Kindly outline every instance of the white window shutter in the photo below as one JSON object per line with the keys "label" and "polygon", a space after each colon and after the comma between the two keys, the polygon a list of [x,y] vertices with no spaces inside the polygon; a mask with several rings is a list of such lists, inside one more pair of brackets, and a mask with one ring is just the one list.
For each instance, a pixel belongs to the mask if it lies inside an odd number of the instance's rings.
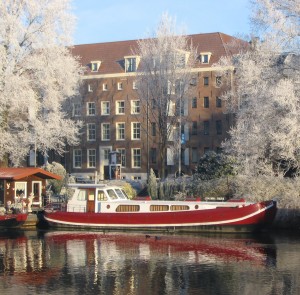
{"label": "white window shutter", "polygon": [[186,148],[184,151],[184,163],[185,165],[189,165],[189,148]]}
{"label": "white window shutter", "polygon": [[189,125],[187,122],[184,126],[185,141],[188,141],[189,139]]}
{"label": "white window shutter", "polygon": [[174,151],[172,149],[168,148],[167,149],[167,165],[174,165]]}

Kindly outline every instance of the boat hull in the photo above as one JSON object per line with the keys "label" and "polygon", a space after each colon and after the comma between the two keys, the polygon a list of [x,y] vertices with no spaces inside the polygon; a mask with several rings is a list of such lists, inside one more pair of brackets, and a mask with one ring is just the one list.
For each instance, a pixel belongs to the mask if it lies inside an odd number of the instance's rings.
{"label": "boat hull", "polygon": [[0,218],[0,230],[8,229],[13,228],[18,228],[22,226],[25,222],[27,219],[27,214],[20,213],[18,214],[9,214],[1,215]]}
{"label": "boat hull", "polygon": [[266,201],[245,206],[223,207],[218,207],[214,209],[173,212],[146,212],[142,213],[124,212],[109,213],[75,212],[68,212],[58,211],[50,212],[44,211],[43,217],[48,226],[55,228],[84,228],[104,230],[137,230],[179,232],[251,232],[260,230],[272,223],[276,213],[276,202],[272,201]]}

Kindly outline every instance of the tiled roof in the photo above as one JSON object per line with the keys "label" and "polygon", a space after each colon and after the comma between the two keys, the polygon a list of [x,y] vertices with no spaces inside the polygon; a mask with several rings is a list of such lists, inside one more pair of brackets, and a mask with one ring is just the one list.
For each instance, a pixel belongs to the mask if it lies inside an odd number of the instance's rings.
{"label": "tiled roof", "polygon": [[[124,73],[124,69],[119,62],[124,60],[124,56],[131,56],[135,47],[136,49],[138,40],[128,40],[126,41],[121,41],[102,43],[76,45],[71,49],[74,56],[78,56],[82,66],[88,66],[91,61],[101,61],[101,65],[98,72],[86,72],[90,75],[97,74],[113,74]],[[221,56],[227,55],[225,45],[237,39],[234,37],[221,33],[212,33],[188,35],[188,38],[192,41],[193,47],[197,49],[198,55],[201,52],[211,52],[212,54],[209,64],[209,66],[218,61]],[[207,67],[207,65],[198,64],[197,67]]]}
{"label": "tiled roof", "polygon": [[40,178],[45,179],[53,179],[60,180],[61,176],[52,173],[47,171],[40,168],[33,168],[26,167],[22,168],[0,168],[0,179],[4,179],[19,180],[29,176],[35,175]]}

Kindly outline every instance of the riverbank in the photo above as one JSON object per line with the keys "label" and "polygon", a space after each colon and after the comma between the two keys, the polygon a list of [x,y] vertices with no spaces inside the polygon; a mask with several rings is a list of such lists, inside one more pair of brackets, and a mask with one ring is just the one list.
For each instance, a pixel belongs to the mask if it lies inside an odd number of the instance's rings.
{"label": "riverbank", "polygon": [[38,219],[37,214],[33,213],[29,213],[26,222],[23,224],[21,228],[24,229],[30,228],[31,229],[37,226],[38,222]]}
{"label": "riverbank", "polygon": [[283,208],[279,208],[277,211],[275,219],[272,225],[272,228],[277,229],[296,230],[300,232],[300,209]]}

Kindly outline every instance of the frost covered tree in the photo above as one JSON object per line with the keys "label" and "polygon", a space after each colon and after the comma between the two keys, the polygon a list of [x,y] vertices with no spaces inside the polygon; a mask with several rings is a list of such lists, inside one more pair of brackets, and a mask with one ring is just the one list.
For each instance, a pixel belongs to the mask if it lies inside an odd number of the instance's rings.
{"label": "frost covered tree", "polygon": [[70,11],[70,0],[1,0],[0,5],[0,135],[1,139],[0,146],[0,160],[7,165],[8,159],[14,165],[18,166],[32,148],[47,156],[47,150],[54,150],[59,153],[63,153],[65,144],[74,144],[78,141],[76,137],[79,125],[69,119],[62,107],[70,97],[76,95],[80,76],[80,65],[71,54],[67,46],[71,44],[71,34],[74,26],[74,19]]}
{"label": "frost covered tree", "polygon": [[246,51],[241,52],[230,59],[223,59],[221,64],[232,65],[235,69],[235,83],[231,85],[231,89],[223,97],[228,103],[229,111],[236,113],[236,124],[230,131],[231,138],[224,145],[225,149],[231,154],[237,157],[242,168],[241,173],[248,175],[283,175],[298,168],[300,163],[300,135],[298,130],[300,125],[300,103],[299,98],[300,88],[300,49],[299,45],[300,19],[300,6],[298,1],[290,0],[283,1],[279,0],[255,0],[253,4],[253,12],[252,23],[257,37],[252,40],[250,48]]}
{"label": "frost covered tree", "polygon": [[48,191],[50,189],[54,194],[58,194],[60,193],[62,188],[64,185],[66,186],[68,182],[68,176],[65,169],[61,164],[56,162],[55,162],[50,163],[52,164],[48,163],[43,167],[45,170],[58,175],[62,177],[62,179],[60,180],[54,180],[56,179],[51,180],[47,180],[47,187]]}
{"label": "frost covered tree", "polygon": [[299,54],[299,45],[300,17],[300,5],[298,0],[251,0],[253,11],[251,22],[254,33],[262,37],[262,40],[267,41],[272,51],[283,52],[291,52]]}
{"label": "frost covered tree", "polygon": [[138,41],[138,48],[134,54],[140,57],[140,62],[137,75],[138,94],[144,111],[147,115],[147,125],[150,122],[156,126],[157,138],[156,142],[158,149],[159,176],[164,180],[165,174],[165,167],[167,160],[167,149],[172,150],[172,154],[176,156],[176,150],[179,150],[173,142],[179,142],[179,137],[181,133],[181,124],[184,120],[184,110],[187,100],[191,76],[191,68],[196,60],[196,56],[187,36],[181,33],[177,33],[175,20],[168,15],[164,14],[153,36],[149,36],[149,38]]}
{"label": "frost covered tree", "polygon": [[149,195],[150,195],[152,199],[157,199],[157,181],[156,176],[152,168],[150,169],[150,173],[148,181],[148,189]]}

